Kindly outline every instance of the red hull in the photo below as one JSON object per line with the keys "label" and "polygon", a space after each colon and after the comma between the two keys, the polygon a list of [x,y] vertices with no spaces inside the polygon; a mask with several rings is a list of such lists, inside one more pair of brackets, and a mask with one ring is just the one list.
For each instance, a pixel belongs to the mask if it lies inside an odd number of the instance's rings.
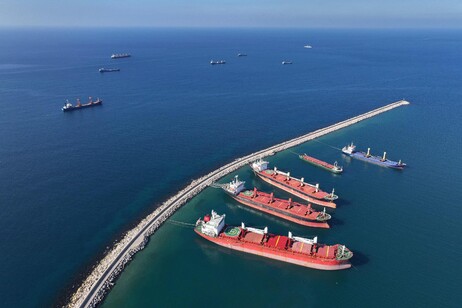
{"label": "red hull", "polygon": [[[286,177],[282,175],[278,176],[270,176],[264,174],[265,171],[260,172],[255,172],[261,179],[270,184],[276,187],[294,195],[300,198],[308,201],[314,204],[320,205],[331,208],[336,208],[335,202],[319,200],[312,196],[315,194],[311,193],[316,190],[309,186],[300,186],[300,183],[293,180],[286,180],[285,181]],[[318,194],[322,191],[318,191],[320,192],[316,193],[318,197],[322,196],[322,198],[329,194],[322,192],[322,194]]]}
{"label": "red hull", "polygon": [[[254,209],[302,225],[310,227],[323,228],[331,228],[327,222],[316,221],[316,218],[319,213],[311,210],[308,206],[298,203],[276,198],[272,198],[270,194],[253,191],[258,195],[253,197],[247,196],[241,192],[238,196],[231,195],[235,200]],[[290,204],[291,208],[287,209]],[[309,219],[312,221],[307,221]]]}
{"label": "red hull", "polygon": [[329,260],[313,257],[308,255],[280,249],[272,248],[259,244],[246,242],[238,239],[226,237],[221,234],[217,237],[210,237],[195,230],[195,232],[204,238],[221,246],[226,247],[231,249],[264,257],[289,263],[320,270],[339,270],[351,268],[351,264],[347,261]]}

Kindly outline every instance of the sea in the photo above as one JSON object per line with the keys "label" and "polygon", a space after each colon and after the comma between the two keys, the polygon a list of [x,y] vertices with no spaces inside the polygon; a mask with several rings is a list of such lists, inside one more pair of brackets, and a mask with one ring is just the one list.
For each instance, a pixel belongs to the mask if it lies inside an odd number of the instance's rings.
{"label": "sea", "polygon": [[[194,179],[240,157],[401,99],[412,103],[267,158],[270,164],[329,191],[334,188],[339,197],[337,209],[326,210],[333,215],[330,229],[321,230],[300,226],[241,206],[217,188],[207,188],[177,211],[150,239],[149,243],[126,267],[101,306],[106,307],[282,307],[424,307],[429,306],[460,307],[462,243],[462,163],[462,30],[445,29],[250,29],[116,28],[1,28],[0,35],[0,306],[6,307],[40,307],[61,306],[95,264],[130,228]],[[322,244],[342,243],[353,251],[352,268],[342,271],[320,271],[228,250],[196,236],[190,224],[213,209],[226,215],[227,223],[269,228],[270,233],[317,237]],[[380,155],[386,150],[388,157],[409,164],[404,171],[387,169],[343,156],[339,149],[353,141],[361,149]],[[224,184],[237,174],[249,188],[256,187],[284,199],[291,196],[260,181],[247,165],[218,181]],[[298,152],[344,166],[344,173],[337,176],[299,160]],[[104,105],[64,114],[60,109],[66,100],[86,102],[89,97],[102,99]],[[131,58],[111,60],[112,53],[131,53]],[[99,74],[101,68],[120,68],[120,72]],[[225,65],[210,65],[210,60],[226,60]],[[293,65],[282,65],[282,61],[292,61]]]}

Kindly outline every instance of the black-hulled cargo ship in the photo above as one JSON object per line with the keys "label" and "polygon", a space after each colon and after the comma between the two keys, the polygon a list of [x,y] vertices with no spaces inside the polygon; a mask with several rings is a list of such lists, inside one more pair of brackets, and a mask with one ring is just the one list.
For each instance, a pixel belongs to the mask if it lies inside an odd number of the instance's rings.
{"label": "black-hulled cargo ship", "polygon": [[72,111],[89,107],[98,106],[102,104],[102,100],[99,99],[99,98],[95,101],[94,102],[90,96],[89,101],[89,102],[85,104],[81,104],[79,99],[77,99],[77,102],[75,106],[73,105],[72,105],[67,99],[65,104],[62,108],[62,111],[65,112]]}

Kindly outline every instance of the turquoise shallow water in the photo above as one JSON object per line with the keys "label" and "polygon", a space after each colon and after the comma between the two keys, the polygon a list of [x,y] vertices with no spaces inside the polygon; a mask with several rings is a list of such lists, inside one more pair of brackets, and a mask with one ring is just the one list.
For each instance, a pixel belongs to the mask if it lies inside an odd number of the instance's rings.
{"label": "turquoise shallow water", "polygon": [[[191,229],[166,223],[124,271],[103,306],[182,305],[198,306],[203,304],[275,306],[329,306],[340,303],[347,306],[413,306],[434,305],[456,306],[460,268],[461,170],[458,160],[461,150],[461,69],[462,33],[453,31],[219,30],[0,30],[0,169],[0,248],[4,252],[0,265],[0,294],[5,306],[40,306],[56,304],[75,282],[122,233],[191,180],[241,156],[405,97],[412,104],[295,148],[294,152],[306,152],[327,161],[339,160],[346,170],[340,177],[306,164],[289,151],[268,158],[272,164],[331,190],[334,186],[340,197],[331,230],[306,229],[241,207],[218,190],[209,188],[185,205],[172,219],[191,223],[211,209],[227,213],[227,223],[268,226],[272,232],[319,236],[323,243],[346,243],[355,253],[352,270],[337,272],[321,272],[230,251],[198,238]],[[336,148],[352,141],[377,153],[387,150],[390,158],[403,159],[410,167],[402,173],[344,158]],[[104,99],[104,106],[64,115],[59,109],[64,100],[91,96]],[[273,189],[255,178],[247,167],[236,172],[251,185],[267,191]],[[115,52],[131,52],[134,57],[113,63],[108,57]],[[122,72],[101,75],[96,70],[102,66],[119,66]],[[210,59],[226,59],[227,65],[209,66]],[[281,66],[281,60],[293,60],[293,66]],[[248,57],[236,58],[237,52],[246,52]],[[311,50],[301,48],[309,42]],[[281,198],[289,195],[275,191]]]}

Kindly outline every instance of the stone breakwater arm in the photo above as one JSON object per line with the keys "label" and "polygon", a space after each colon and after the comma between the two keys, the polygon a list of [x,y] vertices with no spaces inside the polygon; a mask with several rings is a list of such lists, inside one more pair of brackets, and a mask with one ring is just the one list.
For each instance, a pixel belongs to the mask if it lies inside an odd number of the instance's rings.
{"label": "stone breakwater arm", "polygon": [[145,218],[134,228],[126,233],[126,234],[96,266],[78,289],[72,296],[67,306],[70,307],[93,307],[103,300],[105,293],[109,290],[113,283],[112,282],[118,275],[136,252],[144,248],[149,238],[161,225],[168,218],[180,207],[212,183],[239,168],[255,160],[295,146],[354,124],[377,115],[401,106],[410,104],[406,100],[401,100],[354,117],[304,135],[237,159],[230,163],[202,177],[191,182],[188,186],[166,201],[152,213]]}

